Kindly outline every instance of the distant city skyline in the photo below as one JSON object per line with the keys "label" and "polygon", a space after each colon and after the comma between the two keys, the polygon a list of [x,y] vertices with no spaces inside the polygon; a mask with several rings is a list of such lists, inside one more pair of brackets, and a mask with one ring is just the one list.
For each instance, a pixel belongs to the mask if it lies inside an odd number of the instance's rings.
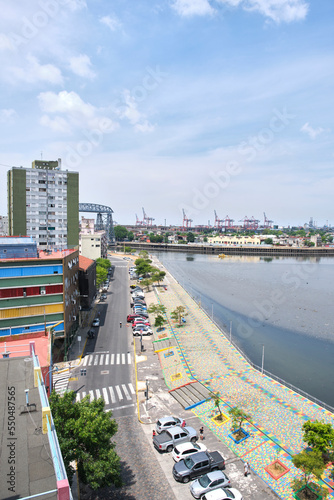
{"label": "distant city skyline", "polygon": [[88,0],[41,0],[34,2],[19,1],[3,5],[0,23],[1,98],[0,105],[1,145],[0,164],[0,215],[7,215],[7,171],[14,166],[29,168],[33,160],[62,160],[62,169],[80,172],[79,202],[104,204],[114,209],[114,219],[121,224],[134,224],[143,207],[156,224],[182,225],[182,208],[195,225],[214,224],[214,209],[222,219],[228,216],[238,221],[247,216],[263,220],[263,211],[275,224],[301,226],[313,218],[317,225],[334,224],[333,109],[334,66],[332,29],[334,9],[333,1],[312,2],[308,0],[140,0],[133,2],[122,0],[93,2]]}

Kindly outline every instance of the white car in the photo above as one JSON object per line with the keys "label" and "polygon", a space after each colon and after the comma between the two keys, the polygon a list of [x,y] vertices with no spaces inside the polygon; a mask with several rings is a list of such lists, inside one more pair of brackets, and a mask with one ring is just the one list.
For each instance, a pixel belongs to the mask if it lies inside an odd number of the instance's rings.
{"label": "white car", "polygon": [[237,490],[233,488],[219,488],[215,490],[210,492],[209,492],[202,496],[201,500],[243,500],[242,497],[241,493]]}
{"label": "white car", "polygon": [[194,443],[188,442],[190,443],[183,443],[178,445],[173,449],[172,456],[175,462],[178,462],[183,459],[194,453],[201,451],[205,451],[208,449],[207,448],[204,444],[200,443]]}
{"label": "white car", "polygon": [[95,318],[92,324],[93,327],[99,327],[100,325],[100,319],[96,318],[96,320]]}
{"label": "white car", "polygon": [[136,328],[133,330],[133,334],[134,336],[138,336],[143,335],[143,336],[148,335],[153,335],[153,332],[151,328],[147,327],[146,328],[142,327],[143,328]]}

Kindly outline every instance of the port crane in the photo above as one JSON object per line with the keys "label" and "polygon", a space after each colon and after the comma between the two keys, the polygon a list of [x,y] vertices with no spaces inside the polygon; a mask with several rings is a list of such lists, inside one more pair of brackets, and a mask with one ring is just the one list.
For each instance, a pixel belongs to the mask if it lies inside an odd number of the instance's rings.
{"label": "port crane", "polygon": [[145,212],[144,207],[142,207],[143,215],[143,224],[148,226],[152,226],[152,223],[155,219],[151,217],[148,217]]}
{"label": "port crane", "polygon": [[187,217],[184,208],[183,210],[183,230],[185,230],[191,228],[191,224],[193,221],[192,219],[188,218]]}
{"label": "port crane", "polygon": [[274,221],[273,220],[269,220],[266,215],[264,211],[264,228],[271,228]]}
{"label": "port crane", "polygon": [[224,219],[219,219],[218,215],[217,214],[216,210],[214,210],[215,220],[214,226],[218,229],[221,229],[223,227]]}
{"label": "port crane", "polygon": [[243,228],[247,230],[250,229],[250,230],[254,229],[258,229],[258,226],[260,221],[254,218],[254,216],[253,216],[250,218],[249,219],[246,215],[245,218],[241,220],[239,220],[239,222],[243,222]]}
{"label": "port crane", "polygon": [[229,229],[233,228],[234,219],[229,218],[228,214],[223,221],[225,229]]}
{"label": "port crane", "polygon": [[136,226],[142,226],[144,223],[144,221],[139,220],[139,219],[137,215],[138,214],[134,214],[136,215]]}

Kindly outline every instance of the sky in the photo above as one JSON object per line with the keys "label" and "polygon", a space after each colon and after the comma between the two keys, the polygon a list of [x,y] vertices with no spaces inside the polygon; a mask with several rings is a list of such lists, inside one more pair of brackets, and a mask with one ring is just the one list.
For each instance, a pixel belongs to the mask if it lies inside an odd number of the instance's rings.
{"label": "sky", "polygon": [[156,224],[182,225],[183,212],[193,220],[192,225],[214,224],[214,210],[221,220],[228,216],[237,223],[247,216],[263,221],[264,214],[277,225],[301,225],[313,218],[318,225],[334,224],[333,114],[334,62],[333,43],[334,0],[92,0],[2,1],[0,25],[0,215],[7,215],[7,172],[10,167],[31,167],[32,160],[62,160],[62,169],[80,172],[80,202],[111,206],[118,224],[133,224],[143,218],[142,206]]}

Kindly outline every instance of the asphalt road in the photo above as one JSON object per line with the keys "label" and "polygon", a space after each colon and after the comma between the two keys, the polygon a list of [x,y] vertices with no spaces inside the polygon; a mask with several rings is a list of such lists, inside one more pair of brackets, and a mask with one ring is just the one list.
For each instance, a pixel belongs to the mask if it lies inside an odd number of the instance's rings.
{"label": "asphalt road", "polygon": [[174,499],[174,494],[156,457],[152,445],[148,440],[138,420],[136,403],[133,341],[131,327],[127,326],[126,318],[130,310],[130,302],[128,268],[128,261],[110,258],[111,263],[115,266],[115,271],[110,283],[106,301],[98,304],[100,327],[95,328],[96,334],[95,339],[87,340],[84,356],[79,369],[86,369],[86,375],[70,382],[70,389],[76,391],[78,400],[88,394],[95,398],[102,396],[105,401],[105,410],[111,411],[118,425],[118,431],[113,440],[116,444],[116,450],[121,459],[121,468],[124,485],[120,490],[112,487],[94,491],[82,486],[80,500],[116,499],[125,500],[149,500]]}
{"label": "asphalt road", "polygon": [[77,390],[77,399],[81,399],[88,394],[95,398],[102,396],[105,402],[106,411],[112,410],[114,416],[125,416],[134,414],[136,402],[133,374],[133,357],[132,340],[126,320],[129,309],[129,290],[128,267],[127,261],[117,260],[111,263],[115,266],[114,276],[111,278],[106,301],[98,304],[98,312],[101,326],[94,328],[96,334],[94,339],[88,339],[85,348],[84,357],[80,368],[86,368],[86,376],[80,376],[76,384],[71,385],[71,389]]}

